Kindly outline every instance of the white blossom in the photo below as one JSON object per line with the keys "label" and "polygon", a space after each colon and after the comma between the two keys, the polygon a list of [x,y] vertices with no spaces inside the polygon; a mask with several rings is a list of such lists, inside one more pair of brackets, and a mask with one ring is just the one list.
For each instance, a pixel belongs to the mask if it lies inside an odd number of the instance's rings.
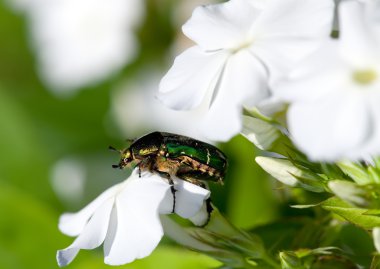
{"label": "white blossom", "polygon": [[135,58],[137,47],[134,29],[142,18],[144,1],[140,0],[112,0],[108,1],[96,0],[20,0],[15,2],[16,6],[26,13],[29,20],[32,44],[36,52],[41,76],[48,86],[59,93],[64,94],[71,90],[97,83],[105,79]]}
{"label": "white blossom", "polygon": [[[70,263],[78,253],[80,249],[93,249],[99,247],[103,242],[105,264],[118,265],[132,262],[133,260],[146,257],[155,249],[163,235],[163,229],[160,219],[160,214],[171,214],[173,209],[173,195],[169,183],[158,175],[147,172],[143,172],[140,179],[137,167],[128,179],[123,182],[108,189],[92,202],[80,211],[76,213],[68,213],[61,216],[59,223],[59,227],[62,232],[70,236],[78,236],[68,248],[57,251],[57,261],[60,266],[64,266]],[[174,187],[176,191],[175,196],[175,213],[184,218],[188,218],[198,225],[205,224],[208,216],[203,213],[205,201],[209,196],[210,191],[176,178]]]}
{"label": "white blossom", "polygon": [[368,158],[380,154],[380,49],[380,22],[379,18],[380,8],[375,9],[357,1],[345,1],[340,4],[340,24],[341,30],[339,40],[329,40],[318,52],[303,63],[292,75],[288,83],[278,86],[277,94],[290,101],[291,105],[288,114],[288,123],[291,134],[296,145],[314,160],[332,161],[346,159],[356,160]]}
{"label": "white blossom", "polygon": [[274,0],[266,1],[232,0],[225,3],[214,5],[202,6],[195,9],[191,18],[183,27],[184,34],[198,44],[190,48],[177,57],[172,67],[162,80],[160,85],[158,98],[166,105],[177,110],[187,110],[198,106],[203,102],[210,103],[210,108],[202,120],[202,130],[210,140],[227,140],[240,131],[242,126],[241,113],[243,105],[252,106],[257,105],[269,98],[271,94],[269,90],[270,84],[285,75],[294,64],[317,48],[322,39],[330,35],[334,5],[332,0]]}

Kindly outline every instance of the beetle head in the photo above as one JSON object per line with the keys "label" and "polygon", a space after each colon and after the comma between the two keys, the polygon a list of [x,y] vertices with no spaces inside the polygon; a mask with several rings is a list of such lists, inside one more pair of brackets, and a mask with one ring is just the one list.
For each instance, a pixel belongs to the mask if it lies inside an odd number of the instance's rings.
{"label": "beetle head", "polygon": [[114,168],[124,169],[126,167],[133,161],[133,157],[129,148],[125,149],[126,150],[121,151],[121,158],[119,164],[111,166]]}
{"label": "beetle head", "polygon": [[119,168],[122,169],[129,165],[133,160],[133,155],[132,157],[131,150],[128,148],[121,152],[121,159],[119,164]]}
{"label": "beetle head", "polygon": [[121,154],[121,158],[119,164],[113,165],[112,166],[113,168],[117,168],[122,169],[126,167],[133,161],[133,157],[131,153],[131,150],[128,148],[124,150],[116,150],[115,148],[111,147],[109,148],[112,150],[117,151]]}

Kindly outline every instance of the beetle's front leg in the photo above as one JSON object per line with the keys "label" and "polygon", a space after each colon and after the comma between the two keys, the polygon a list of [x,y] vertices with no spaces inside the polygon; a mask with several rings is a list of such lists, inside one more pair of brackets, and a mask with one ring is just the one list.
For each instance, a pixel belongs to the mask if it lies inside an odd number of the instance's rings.
{"label": "beetle's front leg", "polygon": [[150,171],[151,173],[152,169],[152,162],[153,160],[151,156],[149,156],[147,157],[140,162],[137,166],[138,166],[138,172],[140,179],[141,177],[142,170],[143,171]]}

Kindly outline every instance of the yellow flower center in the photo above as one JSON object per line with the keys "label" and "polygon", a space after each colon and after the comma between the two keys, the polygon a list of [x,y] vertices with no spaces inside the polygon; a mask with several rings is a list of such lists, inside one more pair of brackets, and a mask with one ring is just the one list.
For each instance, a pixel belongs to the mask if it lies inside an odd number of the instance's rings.
{"label": "yellow flower center", "polygon": [[369,69],[367,70],[363,70],[357,71],[353,73],[353,78],[357,83],[365,85],[371,84],[373,81],[377,79],[377,73],[373,70]]}

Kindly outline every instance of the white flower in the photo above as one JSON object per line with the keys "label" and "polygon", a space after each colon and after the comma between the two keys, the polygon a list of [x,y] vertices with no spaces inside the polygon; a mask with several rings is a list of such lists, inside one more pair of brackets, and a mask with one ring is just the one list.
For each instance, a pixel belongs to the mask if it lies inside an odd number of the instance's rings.
{"label": "white flower", "polygon": [[41,76],[52,89],[61,93],[67,93],[67,91],[97,83],[105,79],[131,61],[136,55],[137,46],[133,30],[142,17],[144,1],[140,0],[112,0],[108,1],[96,0],[23,0],[18,3],[30,20],[31,34],[34,48],[37,52]]}
{"label": "white flower", "polygon": [[[93,249],[103,244],[104,249],[105,263],[112,265],[121,265],[148,256],[155,249],[163,235],[163,229],[159,218],[159,214],[171,214],[173,207],[173,197],[170,185],[160,176],[146,172],[139,177],[137,167],[127,180],[108,189],[86,207],[77,213],[65,214],[60,217],[59,227],[62,232],[71,236],[78,236],[74,242],[67,248],[57,252],[57,261],[60,266],[64,266],[70,263],[78,253],[80,249]],[[196,224],[201,225],[206,221],[207,215],[203,213],[205,201],[209,196],[209,191],[187,182],[180,180],[175,180],[176,197],[175,204],[175,212],[182,217],[191,219]]]}
{"label": "white flower", "polygon": [[199,7],[195,9],[191,18],[183,27],[183,32],[191,39],[196,42],[196,46],[190,48],[176,58],[173,66],[161,81],[158,98],[165,104],[174,109],[181,110],[192,109],[201,104],[203,100],[212,102],[209,111],[202,120],[202,129],[211,140],[227,140],[240,131],[242,126],[241,115],[242,105],[252,106],[258,104],[270,96],[268,84],[282,76],[297,62],[316,48],[322,39],[328,36],[331,30],[334,4],[332,0],[274,0],[266,1],[232,0],[226,3]]}
{"label": "white flower", "polygon": [[[339,6],[341,2],[350,1],[355,1],[366,4],[366,8],[370,10],[371,10],[377,6],[379,6],[380,5],[380,1],[378,0],[334,0],[335,2],[336,9],[335,10],[333,26],[333,30],[339,31],[339,16],[338,12]],[[373,12],[369,12],[373,14],[370,15],[380,16],[379,14],[374,14]]]}
{"label": "white flower", "polygon": [[319,51],[292,74],[291,79],[287,85],[278,87],[277,94],[292,102],[288,114],[288,123],[291,134],[296,145],[314,160],[334,161],[344,159],[357,160],[380,154],[380,49],[380,21],[378,16],[380,9],[369,9],[363,4],[353,1],[345,1],[340,4],[340,23],[341,31],[339,40],[331,40]]}

